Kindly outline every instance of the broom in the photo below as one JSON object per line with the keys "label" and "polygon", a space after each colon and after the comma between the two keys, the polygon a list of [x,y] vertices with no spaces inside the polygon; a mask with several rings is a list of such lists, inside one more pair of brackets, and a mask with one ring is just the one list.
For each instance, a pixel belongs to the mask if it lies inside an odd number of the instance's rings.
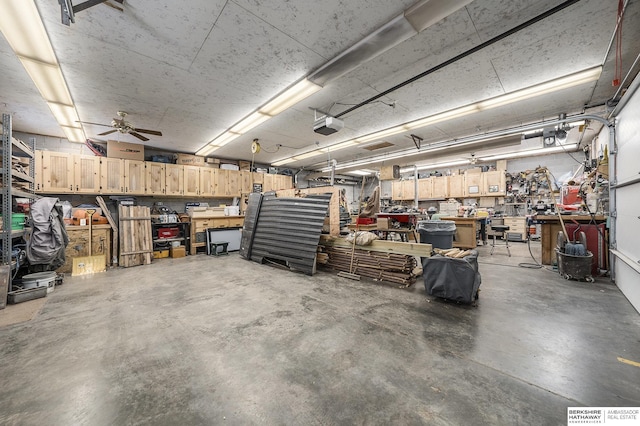
{"label": "broom", "polygon": [[358,211],[356,219],[356,227],[355,231],[352,245],[349,272],[340,271],[337,275],[341,277],[355,280],[359,280],[361,279],[360,275],[353,273],[353,266],[355,250],[356,240],[359,228],[359,221],[361,209],[361,205],[363,194],[365,182],[365,177],[363,177],[362,182],[361,190],[358,201]]}

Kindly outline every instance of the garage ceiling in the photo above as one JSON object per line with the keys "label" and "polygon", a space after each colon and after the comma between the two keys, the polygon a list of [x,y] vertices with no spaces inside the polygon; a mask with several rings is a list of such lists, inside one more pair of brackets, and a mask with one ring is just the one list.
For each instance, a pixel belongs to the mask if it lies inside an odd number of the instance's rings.
{"label": "garage ceiling", "polygon": [[[128,119],[140,128],[162,130],[163,137],[150,136],[147,148],[193,153],[281,92],[404,12],[415,0],[388,1],[384,0],[269,1],[249,0],[124,0],[122,12],[102,3],[78,13],[70,27],[62,24],[59,3],[51,0],[35,0],[81,120],[108,124],[119,109],[129,112]],[[507,93],[592,67],[604,66],[599,80],[371,142],[390,142],[391,146],[371,151],[361,146],[332,151],[330,155],[340,163],[414,147],[409,132],[422,137],[424,145],[574,113],[605,103],[614,96],[615,34],[618,1],[581,0],[555,14],[375,101],[342,116],[346,128],[327,137],[313,132],[314,108],[335,115],[496,36],[564,2],[553,0],[474,0],[435,24],[336,79],[327,82],[321,90],[214,152],[212,156],[251,160],[250,142],[257,138],[263,148],[254,161],[266,164],[420,118]],[[48,107],[4,38],[0,40],[0,110],[13,113],[15,131],[65,137]],[[625,5],[622,37],[622,76],[628,74],[640,50],[640,2],[629,0]],[[322,155],[286,164],[295,168],[326,164],[327,157]],[[87,137],[102,142],[104,127],[83,125]],[[132,135],[115,133],[108,138],[138,143]]]}

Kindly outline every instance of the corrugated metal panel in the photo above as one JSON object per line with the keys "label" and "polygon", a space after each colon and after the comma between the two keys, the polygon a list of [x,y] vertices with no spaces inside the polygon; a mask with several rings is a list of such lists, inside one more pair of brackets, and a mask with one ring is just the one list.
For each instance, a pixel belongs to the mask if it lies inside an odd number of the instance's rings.
{"label": "corrugated metal panel", "polygon": [[251,253],[251,247],[255,228],[262,200],[262,193],[251,193],[248,198],[247,207],[245,214],[244,224],[242,232],[240,252],[239,252],[242,257],[246,259],[250,259]]}
{"label": "corrugated metal panel", "polygon": [[278,198],[272,195],[265,195],[259,208],[253,230],[253,240],[246,252],[251,260],[260,263],[275,263],[312,275],[315,271],[315,259],[320,236],[332,194],[328,193],[300,198]]}

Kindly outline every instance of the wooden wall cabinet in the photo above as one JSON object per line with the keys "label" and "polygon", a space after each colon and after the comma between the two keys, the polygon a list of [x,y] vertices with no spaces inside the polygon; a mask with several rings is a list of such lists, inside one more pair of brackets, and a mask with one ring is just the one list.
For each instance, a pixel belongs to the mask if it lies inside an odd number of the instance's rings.
{"label": "wooden wall cabinet", "polygon": [[240,171],[232,170],[224,170],[226,175],[226,179],[225,181],[226,185],[225,196],[229,197],[233,197],[240,196],[241,188]]}
{"label": "wooden wall cabinet", "polygon": [[125,192],[125,160],[116,158],[99,157],[100,161],[100,193],[107,194],[120,194]]}
{"label": "wooden wall cabinet", "polygon": [[483,195],[488,196],[502,196],[506,195],[506,177],[504,171],[499,170],[497,171],[491,171],[482,173],[483,178],[482,187]]}
{"label": "wooden wall cabinet", "polygon": [[185,165],[183,167],[184,195],[195,196],[200,195],[200,169],[203,167],[197,166],[191,166]]}
{"label": "wooden wall cabinet", "polygon": [[170,164],[165,164],[165,186],[164,190],[166,195],[184,195],[184,167],[186,167],[182,165]]}
{"label": "wooden wall cabinet", "polygon": [[433,182],[432,178],[418,179],[418,200],[424,200],[433,198]]}
{"label": "wooden wall cabinet", "polygon": [[164,163],[146,162],[146,194],[155,195],[161,195],[165,194],[165,175],[166,171]]}
{"label": "wooden wall cabinet", "polygon": [[201,196],[213,196],[214,192],[214,169],[206,167],[200,167],[199,176],[199,188]]}
{"label": "wooden wall cabinet", "polygon": [[451,176],[445,176],[448,184],[448,197],[454,198],[465,197],[465,175],[453,175]]}
{"label": "wooden wall cabinet", "polygon": [[484,173],[476,172],[471,173],[464,173],[464,197],[478,197],[484,194],[483,177]]}
{"label": "wooden wall cabinet", "polygon": [[74,169],[72,154],[47,151],[41,151],[42,158],[41,165],[41,181],[42,185],[41,192],[56,193],[68,193],[74,191],[74,185],[73,175]]}
{"label": "wooden wall cabinet", "polygon": [[92,194],[100,192],[100,157],[95,156],[73,155],[74,172],[73,175],[74,189],[76,193],[85,193]]}
{"label": "wooden wall cabinet", "polygon": [[248,171],[240,171],[240,190],[241,194],[246,194],[251,193],[252,189],[252,173]]}
{"label": "wooden wall cabinet", "polygon": [[124,160],[124,173],[125,193],[129,195],[142,195],[146,193],[146,165],[144,161],[130,160]]}
{"label": "wooden wall cabinet", "polygon": [[436,176],[428,178],[433,180],[433,198],[444,199],[450,197],[449,193],[449,189],[447,176]]}

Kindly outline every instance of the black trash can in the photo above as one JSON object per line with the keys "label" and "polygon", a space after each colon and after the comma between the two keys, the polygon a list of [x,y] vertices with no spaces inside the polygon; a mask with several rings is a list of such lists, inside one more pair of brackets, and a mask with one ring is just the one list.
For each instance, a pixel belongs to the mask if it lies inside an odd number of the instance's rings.
{"label": "black trash can", "polygon": [[420,235],[420,242],[423,243],[431,244],[433,248],[448,249],[453,248],[453,241],[456,230],[456,226],[454,221],[440,220],[426,220],[417,222],[417,229]]}

